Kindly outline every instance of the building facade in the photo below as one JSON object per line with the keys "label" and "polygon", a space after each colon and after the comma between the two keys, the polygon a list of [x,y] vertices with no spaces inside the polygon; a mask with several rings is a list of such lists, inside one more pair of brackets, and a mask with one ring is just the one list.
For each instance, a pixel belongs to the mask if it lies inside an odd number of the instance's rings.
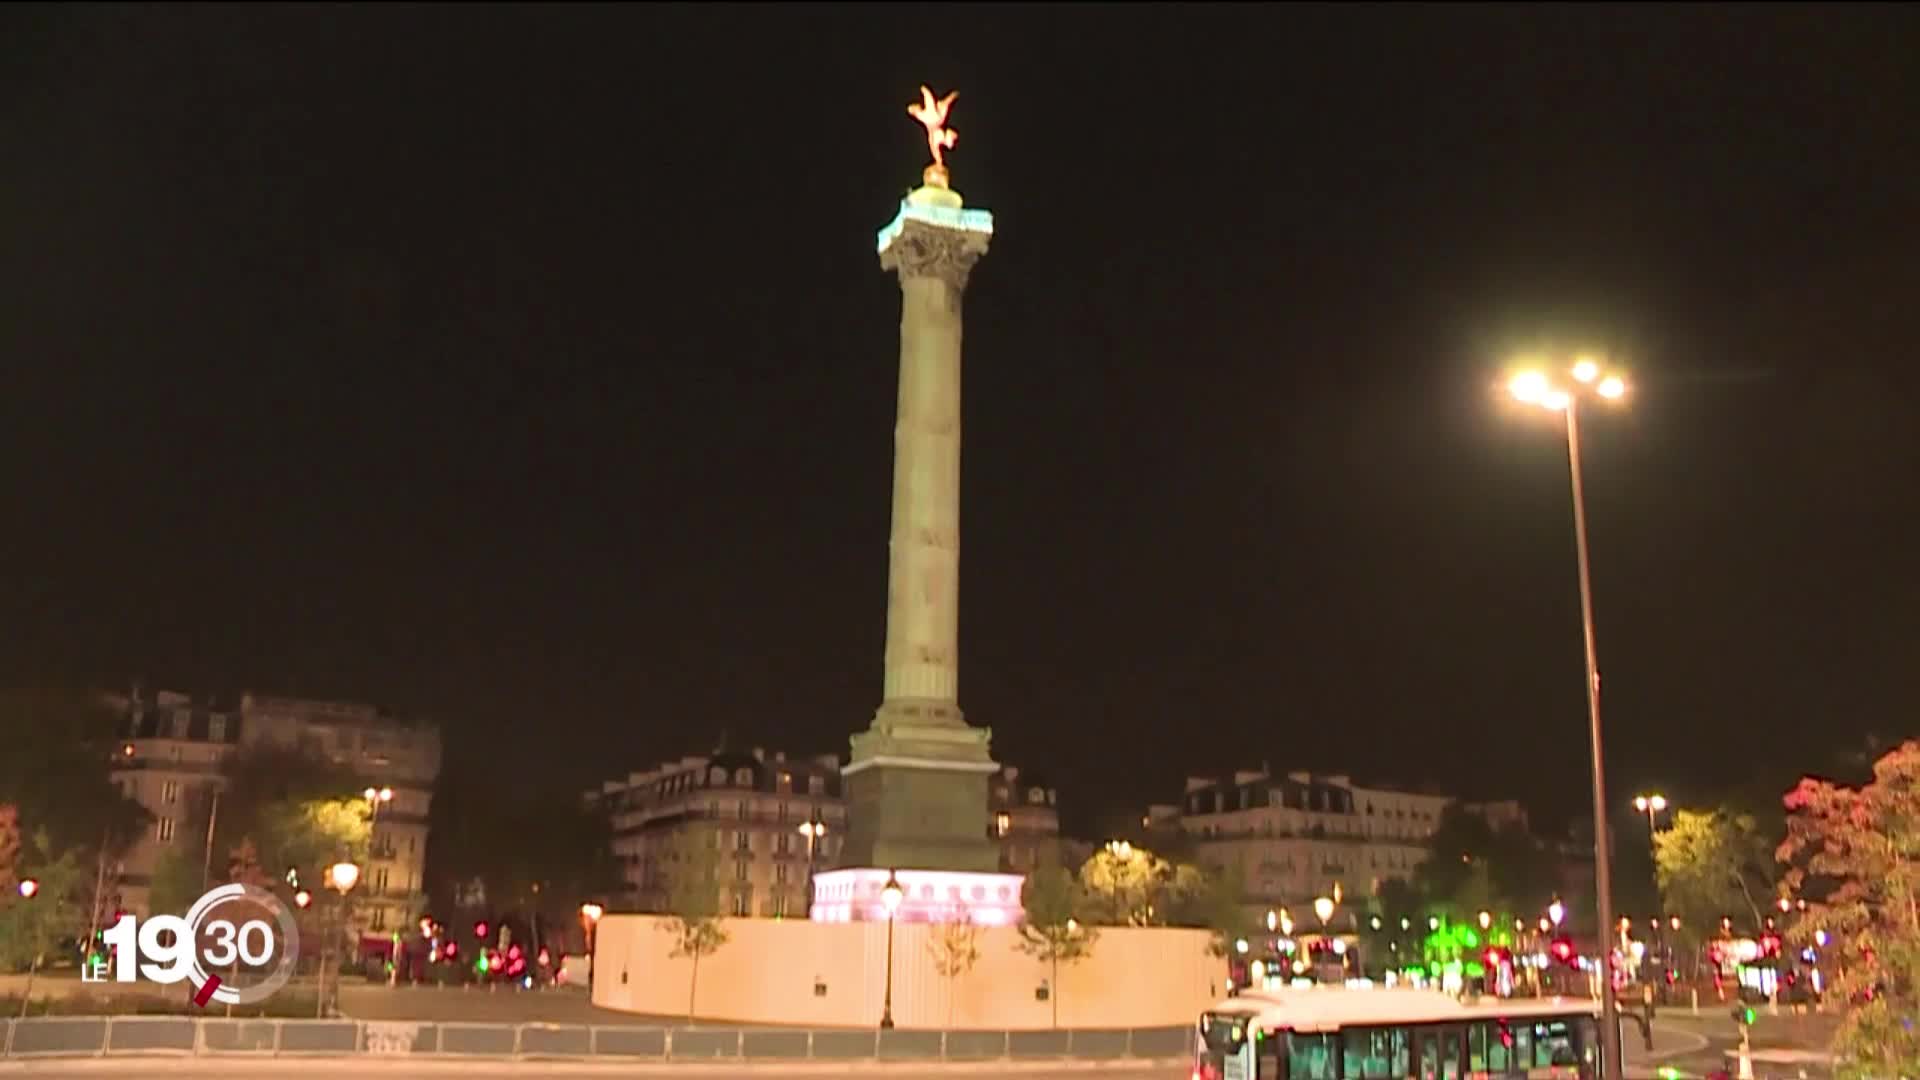
{"label": "building facade", "polygon": [[[112,775],[123,791],[153,814],[153,824],[122,858],[120,904],[145,915],[151,878],[162,857],[177,851],[198,852],[216,881],[225,873],[229,852],[209,851],[205,816],[194,819],[195,809],[224,787],[228,759],[250,747],[271,744],[300,751],[343,769],[353,777],[353,786],[339,797],[359,798],[372,789],[370,841],[359,884],[352,893],[361,930],[378,933],[410,926],[424,904],[424,870],[432,795],[441,765],[441,738],[436,726],[398,719],[370,705],[244,694],[234,701],[198,700],[177,692],[135,693],[108,698],[124,717],[124,735]],[[318,884],[321,867],[300,867],[303,879]]]}
{"label": "building facade", "polygon": [[749,752],[690,756],[605,784],[588,799],[610,816],[614,850],[627,884],[625,908],[656,913],[667,909],[671,860],[679,845],[692,845],[713,852],[718,871],[723,912],[738,917],[806,918],[810,877],[814,871],[830,868],[846,837],[846,814],[836,756],[796,757],[755,749]]}
{"label": "building facade", "polygon": [[1057,790],[1041,777],[1023,774],[1019,768],[1005,765],[990,783],[988,833],[1000,847],[999,867],[1002,872],[1026,874],[1044,866],[1058,865],[1062,858]]}
{"label": "building facade", "polygon": [[1155,807],[1146,816],[1157,827],[1177,826],[1191,841],[1201,862],[1218,869],[1237,867],[1245,880],[1245,906],[1258,911],[1284,907],[1309,910],[1315,897],[1339,894],[1370,897],[1388,879],[1407,879],[1426,856],[1427,844],[1453,798],[1441,794],[1358,785],[1346,775],[1317,776],[1303,771],[1276,775],[1264,769],[1215,778],[1190,777],[1179,808]]}

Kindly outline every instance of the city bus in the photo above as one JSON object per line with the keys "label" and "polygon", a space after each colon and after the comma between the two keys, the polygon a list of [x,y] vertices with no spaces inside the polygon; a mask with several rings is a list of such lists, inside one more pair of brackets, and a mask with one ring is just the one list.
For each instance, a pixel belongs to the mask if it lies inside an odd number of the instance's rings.
{"label": "city bus", "polygon": [[1224,1000],[1200,1017],[1193,1080],[1478,1080],[1495,1077],[1524,1077],[1530,1080],[1595,1080],[1600,1076],[1599,1003],[1586,998],[1460,998],[1432,989],[1357,989],[1314,987],[1247,992]]}

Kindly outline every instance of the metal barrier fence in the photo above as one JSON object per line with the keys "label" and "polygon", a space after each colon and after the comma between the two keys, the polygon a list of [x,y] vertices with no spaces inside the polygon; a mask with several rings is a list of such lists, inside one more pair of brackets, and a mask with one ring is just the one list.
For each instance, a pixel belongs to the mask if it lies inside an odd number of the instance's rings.
{"label": "metal barrier fence", "polygon": [[977,1062],[997,1060],[1163,1060],[1185,1058],[1194,1048],[1192,1028],[984,1031],[828,1030],[642,1026],[253,1019],[249,1020],[132,1016],[36,1018],[0,1021],[0,1058],[136,1055],[293,1057],[342,1055],[480,1057],[539,1059],[617,1058],[662,1061],[830,1061]]}

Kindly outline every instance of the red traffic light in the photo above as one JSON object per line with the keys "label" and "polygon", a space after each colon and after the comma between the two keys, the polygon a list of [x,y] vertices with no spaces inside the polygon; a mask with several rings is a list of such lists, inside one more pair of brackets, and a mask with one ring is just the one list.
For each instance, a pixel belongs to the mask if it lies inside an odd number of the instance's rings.
{"label": "red traffic light", "polygon": [[296,906],[302,909],[306,908],[311,904],[312,898],[311,893],[304,889],[299,889],[294,893],[293,898]]}
{"label": "red traffic light", "polygon": [[477,921],[474,925],[474,934],[476,938],[481,939],[486,938],[488,930],[488,924],[484,921]]}
{"label": "red traffic light", "polygon": [[1564,964],[1570,964],[1574,963],[1575,951],[1570,939],[1562,937],[1553,940],[1550,946],[1551,955],[1558,961]]}

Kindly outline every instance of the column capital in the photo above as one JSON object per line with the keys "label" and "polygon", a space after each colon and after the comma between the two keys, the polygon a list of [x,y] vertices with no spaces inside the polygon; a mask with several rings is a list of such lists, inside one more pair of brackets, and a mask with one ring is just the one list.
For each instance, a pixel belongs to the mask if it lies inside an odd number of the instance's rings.
{"label": "column capital", "polygon": [[956,290],[965,290],[974,264],[987,252],[991,234],[934,225],[911,219],[903,220],[880,253],[882,269],[895,271],[903,284],[911,278],[934,278],[944,281]]}

